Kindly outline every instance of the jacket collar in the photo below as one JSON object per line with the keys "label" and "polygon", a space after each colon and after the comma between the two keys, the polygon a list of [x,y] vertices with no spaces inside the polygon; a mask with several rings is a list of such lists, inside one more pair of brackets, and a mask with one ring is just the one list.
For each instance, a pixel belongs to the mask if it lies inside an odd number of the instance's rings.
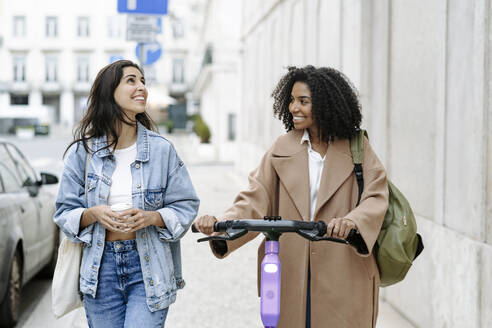
{"label": "jacket collar", "polygon": [[[136,160],[142,162],[147,162],[149,159],[149,142],[148,131],[141,123],[137,121],[137,151]],[[91,148],[95,150],[95,156],[101,157],[105,157],[113,155],[111,150],[108,148],[103,148],[107,146],[107,137],[108,136],[104,135],[99,137],[94,138],[94,144]]]}
{"label": "jacket collar", "polygon": [[[293,130],[279,138],[273,147],[272,152],[272,163],[278,175],[280,180],[285,187],[287,192],[293,201],[303,220],[309,220],[310,214],[309,170],[307,148],[307,143],[301,143],[304,130]],[[353,164],[350,151],[349,140],[336,140],[329,145],[326,154],[314,217],[315,219],[322,206],[326,204],[340,186],[350,175],[353,169]]]}

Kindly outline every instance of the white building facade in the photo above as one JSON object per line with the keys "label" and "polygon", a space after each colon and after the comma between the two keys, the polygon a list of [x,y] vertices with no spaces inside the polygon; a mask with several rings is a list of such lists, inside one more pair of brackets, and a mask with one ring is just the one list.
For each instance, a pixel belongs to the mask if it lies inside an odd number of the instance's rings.
{"label": "white building facade", "polygon": [[273,118],[271,92],[289,65],[331,66],[341,70],[351,79],[359,90],[363,109],[363,126],[368,130],[371,142],[387,169],[390,178],[408,198],[417,216],[418,229],[424,238],[425,249],[403,282],[381,290],[382,297],[413,324],[419,327],[492,327],[492,80],[491,23],[492,3],[488,0],[419,0],[415,1],[315,0],[243,0],[242,34],[243,50],[241,75],[242,95],[238,116],[239,128],[237,167],[246,173],[257,166],[262,155],[283,130],[280,123]]}
{"label": "white building facade", "polygon": [[196,50],[200,57],[201,61],[196,63],[198,68],[191,96],[197,104],[198,110],[211,131],[211,145],[208,156],[210,160],[233,161],[237,159],[238,150],[236,145],[237,133],[237,117],[240,106],[240,80],[241,46],[240,42],[241,20],[241,2],[226,0],[206,0],[199,42]]}
{"label": "white building facade", "polygon": [[[2,41],[0,45],[0,108],[12,108],[28,107],[34,111],[41,106],[48,106],[52,123],[69,129],[80,120],[83,115],[91,85],[98,71],[111,62],[121,59],[129,59],[138,63],[135,41],[126,41],[126,14],[117,13],[117,1],[99,1],[95,0],[75,1],[50,0],[41,2],[34,0],[0,1],[0,36]],[[150,87],[166,96],[170,95],[181,99],[163,98],[169,100],[161,106],[166,106],[172,102],[185,102],[185,95],[189,88],[189,79],[185,70],[188,59],[189,43],[194,41],[190,33],[194,14],[200,15],[199,8],[193,12],[194,4],[201,1],[170,1],[168,8],[169,15],[163,16],[161,32],[157,36],[162,55],[155,64],[144,66]]]}

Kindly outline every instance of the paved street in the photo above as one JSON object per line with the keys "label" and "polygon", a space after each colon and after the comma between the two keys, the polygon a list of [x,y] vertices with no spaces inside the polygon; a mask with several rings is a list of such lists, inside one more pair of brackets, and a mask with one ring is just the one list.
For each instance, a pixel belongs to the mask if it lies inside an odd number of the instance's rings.
{"label": "paved street", "polygon": [[[187,287],[179,292],[177,302],[171,306],[166,326],[174,328],[205,327],[233,327],[241,328],[262,327],[259,315],[259,299],[256,293],[256,249],[260,239],[253,241],[224,260],[216,260],[209,250],[208,244],[196,244],[197,235],[189,233],[182,240],[183,269]],[[210,162],[196,154],[200,153],[193,138],[185,135],[171,135],[172,139],[179,153],[187,165],[201,201],[200,214],[219,214],[230,205],[237,192],[248,185],[246,177],[238,174],[230,164]],[[50,327],[87,327],[82,309],[74,312],[57,321],[51,313],[51,304],[50,281],[35,279],[23,288],[22,316],[18,327],[25,328]],[[61,155],[70,138],[67,134],[46,138],[15,142],[34,162],[37,169],[48,169],[58,174],[62,167]],[[412,327],[387,305],[383,302],[380,306],[380,318],[377,328],[400,327]]]}

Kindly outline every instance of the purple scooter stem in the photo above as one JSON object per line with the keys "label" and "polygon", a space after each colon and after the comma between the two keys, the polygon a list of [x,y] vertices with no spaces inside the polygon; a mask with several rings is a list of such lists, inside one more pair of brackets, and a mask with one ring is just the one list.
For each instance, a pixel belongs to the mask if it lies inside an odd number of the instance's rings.
{"label": "purple scooter stem", "polygon": [[265,256],[261,265],[261,307],[260,312],[262,321],[265,327],[271,327],[273,328],[277,326],[280,314],[280,297],[281,275],[281,264],[278,256],[279,250],[279,241],[265,241]]}

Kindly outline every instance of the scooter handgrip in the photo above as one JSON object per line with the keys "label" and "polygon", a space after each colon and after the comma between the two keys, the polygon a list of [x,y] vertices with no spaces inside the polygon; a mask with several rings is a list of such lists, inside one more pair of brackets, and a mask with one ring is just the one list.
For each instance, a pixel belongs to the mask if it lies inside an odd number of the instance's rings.
{"label": "scooter handgrip", "polygon": [[351,229],[349,232],[348,236],[347,236],[346,240],[352,240],[357,232],[357,230],[355,229]]}
{"label": "scooter handgrip", "polygon": [[223,232],[227,230],[227,222],[223,221],[219,222],[216,222],[214,225],[214,231],[217,232]]}
{"label": "scooter handgrip", "polygon": [[194,233],[198,233],[200,231],[195,227],[194,223],[191,227],[192,232]]}
{"label": "scooter handgrip", "polygon": [[317,229],[319,231],[318,236],[323,236],[325,235],[327,231],[327,227],[325,223],[326,222],[320,221],[316,221]]}

